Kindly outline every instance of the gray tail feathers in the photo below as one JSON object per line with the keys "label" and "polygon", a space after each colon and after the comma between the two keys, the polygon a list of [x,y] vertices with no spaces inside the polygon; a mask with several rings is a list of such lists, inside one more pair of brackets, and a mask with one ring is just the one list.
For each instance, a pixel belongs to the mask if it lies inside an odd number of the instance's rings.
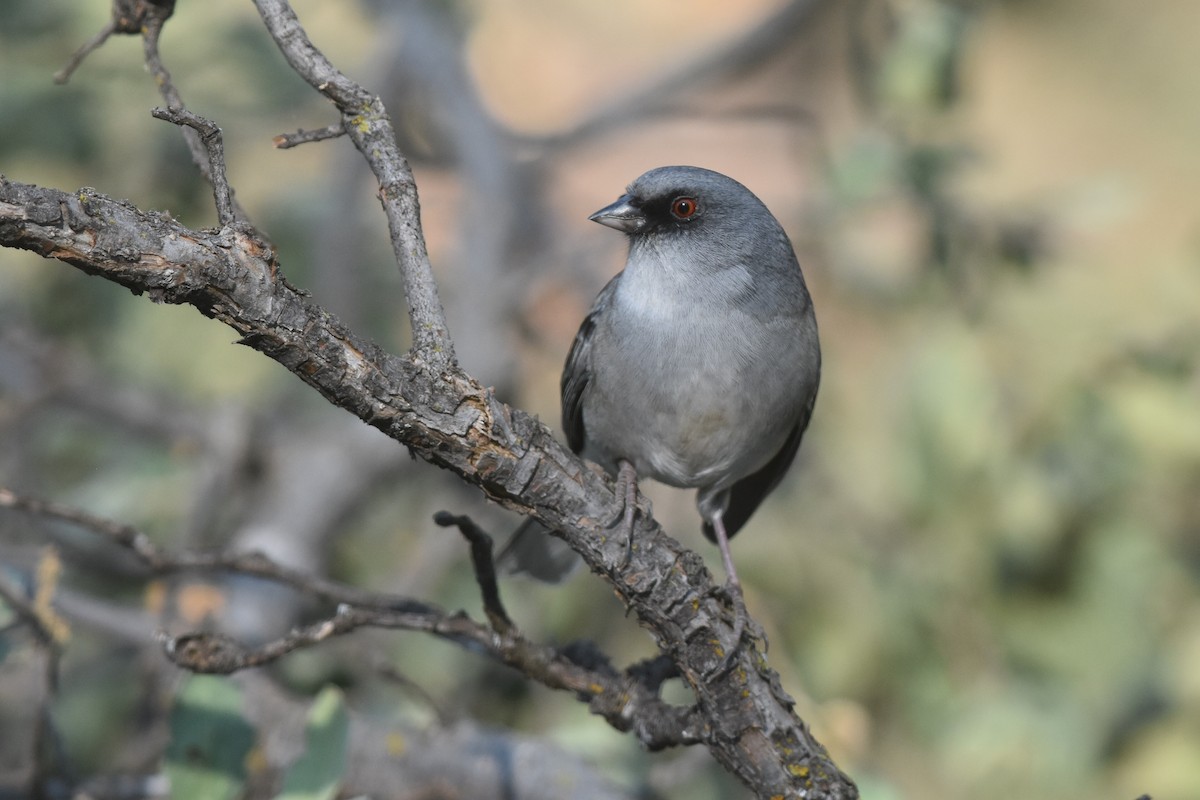
{"label": "gray tail feathers", "polygon": [[496,557],[495,562],[499,572],[511,574],[524,574],[541,581],[552,583],[561,582],[578,567],[582,560],[564,541],[550,534],[547,528],[532,519],[527,519],[515,532]]}

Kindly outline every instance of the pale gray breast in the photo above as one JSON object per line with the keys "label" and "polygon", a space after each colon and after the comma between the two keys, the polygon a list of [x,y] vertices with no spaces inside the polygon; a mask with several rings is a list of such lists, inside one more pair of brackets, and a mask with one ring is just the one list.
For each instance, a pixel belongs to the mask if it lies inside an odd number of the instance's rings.
{"label": "pale gray breast", "polygon": [[750,277],[733,269],[722,275],[722,286],[697,286],[694,274],[688,282],[663,286],[671,277],[649,272],[648,280],[627,270],[609,312],[599,321],[592,352],[591,377],[583,408],[590,449],[600,461],[631,460],[641,474],[678,487],[725,487],[763,466],[778,449],[796,422],[805,397],[804,370],[780,368],[808,357],[809,337],[815,344],[815,328],[806,332],[801,309],[765,315],[758,309],[730,305],[727,300]]}

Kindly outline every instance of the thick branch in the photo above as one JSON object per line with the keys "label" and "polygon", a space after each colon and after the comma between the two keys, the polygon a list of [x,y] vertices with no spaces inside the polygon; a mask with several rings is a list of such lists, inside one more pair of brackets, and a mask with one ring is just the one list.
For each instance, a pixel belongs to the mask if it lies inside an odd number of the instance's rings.
{"label": "thick branch", "polygon": [[734,644],[730,610],[718,601],[711,578],[698,555],[681,547],[652,521],[639,519],[635,550],[626,564],[624,541],[611,541],[602,521],[616,518],[620,505],[609,479],[565,450],[542,424],[506,406],[451,363],[438,375],[415,357],[397,358],[355,335],[281,279],[272,250],[242,231],[196,232],[161,214],[142,211],[86,188],[70,194],[0,179],[0,245],[24,248],[66,262],[164,302],[189,304],[240,332],[241,342],[275,359],[331,401],[406,445],[425,460],[451,470],[501,504],[529,514],[562,535],[613,588],[676,663],[696,694],[698,708],[710,725],[702,735],[717,760],[763,796],[849,798],[858,793],[792,711],[792,703],[756,648],[742,650],[727,678],[709,683],[706,678]]}

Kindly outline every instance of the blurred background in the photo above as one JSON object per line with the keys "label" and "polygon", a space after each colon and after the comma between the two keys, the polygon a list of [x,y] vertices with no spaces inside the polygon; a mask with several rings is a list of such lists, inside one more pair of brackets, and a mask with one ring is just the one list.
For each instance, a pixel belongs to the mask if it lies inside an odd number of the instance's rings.
{"label": "blurred background", "polygon": [[[761,196],[791,234],[815,300],[825,356],[822,390],[797,466],[733,544],[749,607],[771,634],[770,662],[821,740],[869,798],[1200,798],[1200,316],[1200,48],[1200,6],[1187,0],[830,0],[666,3],[563,0],[297,2],[309,35],[341,69],[384,97],[417,175],[427,235],[462,366],[557,429],[559,370],[580,319],[624,257],[623,238],[586,220],[648,167],[697,163],[734,176]],[[501,535],[518,521],[343,412],[192,309],[162,306],[33,254],[0,250],[0,484],[138,526],[166,548],[261,548],[281,561],[361,587],[412,595],[480,616],[478,595],[462,540],[429,521],[438,508],[468,513]],[[56,694],[45,694],[35,642],[0,604],[0,787],[19,797],[33,769],[28,736],[47,706],[58,734],[54,759],[78,776],[153,772],[166,745],[168,709],[181,681],[150,642],[151,632],[216,626],[250,642],[273,637],[322,610],[281,589],[206,575],[154,580],[91,533],[0,510],[0,571],[30,586],[58,566],[57,607],[70,627]],[[272,136],[334,122],[330,107],[288,70],[247,2],[180,3],[162,38],[163,57],[189,107],[223,127],[230,179],[247,214],[277,245],[286,277],[353,328],[397,353],[407,346],[403,294],[370,177],[346,139],[277,151]],[[241,690],[304,700],[332,683],[357,719],[426,743],[449,731],[524,738],[538,763],[569,765],[615,797],[709,798],[746,796],[700,747],[649,755],[566,695],[552,693],[455,646],[416,634],[368,631],[303,652],[242,681]],[[0,28],[0,171],[11,179],[69,190],[86,185],[200,227],[216,224],[211,200],[175,128],[148,115],[161,102],[134,37],[116,37],[61,87],[50,77],[107,18],[107,2],[7,0]],[[544,642],[593,638],[622,666],[654,651],[599,579],[581,574],[561,588],[508,579],[501,590],[517,624]],[[692,494],[648,486],[659,520],[720,573],[718,553],[700,535]],[[390,797],[484,796],[402,790]]]}

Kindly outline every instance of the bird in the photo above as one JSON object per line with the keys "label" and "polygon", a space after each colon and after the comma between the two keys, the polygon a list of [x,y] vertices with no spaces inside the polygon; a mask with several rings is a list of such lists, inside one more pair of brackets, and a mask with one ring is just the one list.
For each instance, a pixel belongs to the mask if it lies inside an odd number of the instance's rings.
{"label": "bird", "polygon": [[[735,643],[740,642],[748,618],[729,543],[792,465],[813,412],[820,380],[821,356],[813,302],[791,243],[780,223],[757,196],[740,182],[718,172],[694,166],[663,166],[640,175],[617,200],[590,215],[589,219],[628,236],[628,255],[624,268],[601,289],[575,336],[561,378],[562,425],[570,448],[615,475],[623,499],[626,535],[632,536],[638,481],[646,477],[677,488],[694,489],[704,535],[719,547],[726,575],[726,589],[735,601]],[[577,560],[561,541],[537,533],[537,523],[526,523],[498,558],[511,570],[552,581],[561,580]]]}

